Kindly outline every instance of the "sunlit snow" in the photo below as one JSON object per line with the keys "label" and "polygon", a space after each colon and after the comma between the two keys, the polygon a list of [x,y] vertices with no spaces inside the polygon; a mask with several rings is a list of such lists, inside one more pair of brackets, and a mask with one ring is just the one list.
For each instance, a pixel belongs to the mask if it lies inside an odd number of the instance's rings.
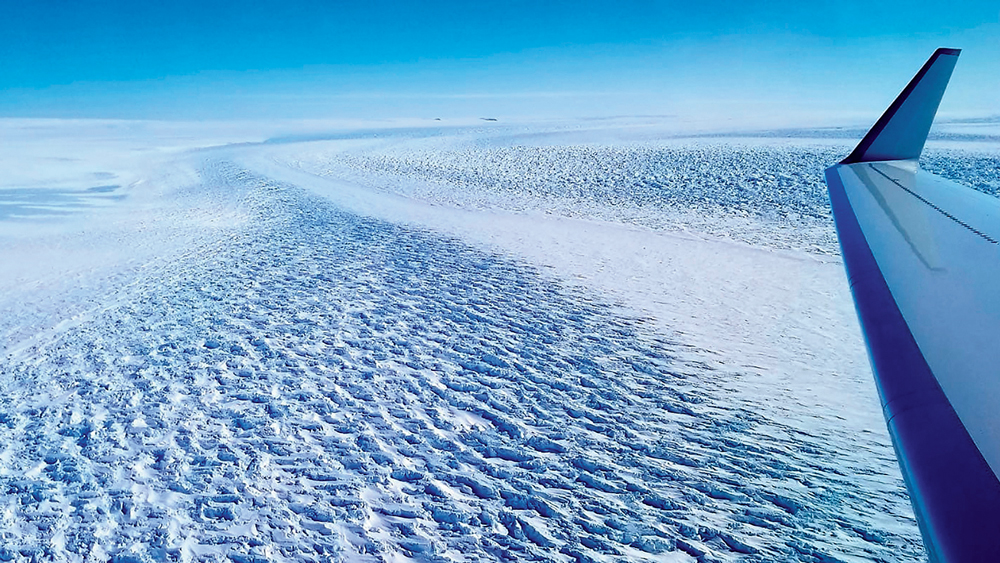
{"label": "sunlit snow", "polygon": [[[0,560],[129,561],[818,561],[921,560],[923,548],[883,422],[842,269],[821,170],[848,152],[855,138],[824,133],[673,137],[653,127],[604,123],[403,126],[206,125],[12,120],[0,123],[0,374]],[[984,191],[997,191],[1000,163],[994,137],[957,136],[929,145],[924,166]]]}

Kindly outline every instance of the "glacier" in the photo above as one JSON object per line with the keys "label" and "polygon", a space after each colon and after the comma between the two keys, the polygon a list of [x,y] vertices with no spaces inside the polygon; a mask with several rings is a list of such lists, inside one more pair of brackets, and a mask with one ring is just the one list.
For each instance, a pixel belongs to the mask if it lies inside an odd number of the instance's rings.
{"label": "glacier", "polygon": [[[819,561],[922,560],[920,538],[884,427],[843,273],[819,172],[853,140],[816,134],[669,135],[659,129],[615,123],[301,125],[4,120],[0,132],[10,149],[0,161],[0,561]],[[931,143],[927,165],[983,191],[994,191],[1000,160],[994,137]]]}

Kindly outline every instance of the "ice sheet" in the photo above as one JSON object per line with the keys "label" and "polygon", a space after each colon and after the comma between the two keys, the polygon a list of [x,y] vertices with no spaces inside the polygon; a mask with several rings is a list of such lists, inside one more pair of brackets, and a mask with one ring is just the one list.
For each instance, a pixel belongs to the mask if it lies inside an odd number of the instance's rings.
{"label": "ice sheet", "polygon": [[[560,561],[663,560],[920,560],[923,550],[883,424],[822,197],[816,165],[839,145],[824,140],[650,140],[649,129],[587,124],[528,124],[506,127],[335,128],[314,124],[195,125],[5,122],[2,135],[24,141],[0,160],[0,202],[59,212],[0,216],[0,445],[0,525],[4,559],[120,560],[493,560],[506,557]],[[969,184],[990,187],[989,150],[945,154]],[[646,176],[658,180],[614,203],[600,201]]]}

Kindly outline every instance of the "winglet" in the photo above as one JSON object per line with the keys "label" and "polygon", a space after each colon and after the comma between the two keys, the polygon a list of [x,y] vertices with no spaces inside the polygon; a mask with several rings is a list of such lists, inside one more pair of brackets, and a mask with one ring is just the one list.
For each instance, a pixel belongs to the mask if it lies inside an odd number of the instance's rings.
{"label": "winglet", "polygon": [[921,153],[933,120],[960,53],[960,49],[938,48],[879,119],[854,150],[841,164],[875,161],[918,159]]}

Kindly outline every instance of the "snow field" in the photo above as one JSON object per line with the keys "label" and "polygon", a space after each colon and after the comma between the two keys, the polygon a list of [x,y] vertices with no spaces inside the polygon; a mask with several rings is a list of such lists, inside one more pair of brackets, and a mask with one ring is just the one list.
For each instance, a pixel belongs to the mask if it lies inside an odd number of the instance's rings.
{"label": "snow field", "polygon": [[445,149],[410,147],[408,143],[375,150],[295,154],[296,164],[306,171],[390,190],[412,198],[468,209],[501,209],[520,213],[531,212],[592,219],[672,231],[687,231],[780,248],[804,248],[817,252],[836,253],[836,238],[831,236],[825,186],[814,171],[837,156],[837,148],[818,148],[718,145],[699,141],[692,144],[540,146],[463,146]]}
{"label": "snow field", "polygon": [[541,560],[563,561],[916,559],[921,555],[898,478],[874,476],[875,490],[855,486],[874,456],[892,462],[879,439],[847,438],[863,455],[845,467],[842,441],[787,426],[729,388],[740,374],[718,372],[686,345],[609,305],[598,295],[561,284],[522,263],[476,249],[456,239],[346,212],[304,190],[209,159],[199,191],[250,214],[249,220],[226,223],[169,268],[137,279],[128,299],[7,359],[0,412],[3,559],[242,561]]}
{"label": "snow field", "polygon": [[[534,132],[500,131],[426,132],[424,137],[377,135],[378,140],[314,142],[309,145],[294,145],[281,160],[314,174],[350,181],[424,201],[466,209],[500,209],[520,213],[541,213],[641,226],[658,230],[690,232],[743,242],[760,247],[801,250],[834,256],[839,253],[821,170],[840,159],[851,149],[845,142],[805,138],[791,142],[786,139],[709,137],[639,142],[573,144],[573,135],[563,132],[556,138],[571,144],[551,144]],[[921,162],[926,169],[992,194],[1000,187],[1000,155],[987,143],[961,149],[937,148],[946,144],[933,142]]]}
{"label": "snow field", "polygon": [[[704,138],[654,141],[620,130],[527,127],[408,129],[301,135],[263,144],[190,151],[192,147],[262,138],[263,127],[214,133],[172,125],[48,123],[0,126],[0,135],[20,148],[0,159],[0,374],[0,561],[62,561],[822,561],[919,560],[924,554],[880,415],[840,267],[819,170],[843,154],[842,141]],[[1000,163],[993,148],[931,144],[923,166],[988,193],[996,193]]]}

